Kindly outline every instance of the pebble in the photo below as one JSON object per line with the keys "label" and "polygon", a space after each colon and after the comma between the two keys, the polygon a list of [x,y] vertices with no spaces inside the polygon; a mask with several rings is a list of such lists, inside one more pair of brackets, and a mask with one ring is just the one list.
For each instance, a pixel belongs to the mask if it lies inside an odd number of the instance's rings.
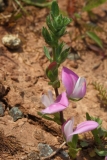
{"label": "pebble", "polygon": [[8,35],[6,35],[2,38],[2,42],[4,45],[10,49],[16,49],[20,47],[21,43],[21,41],[19,37],[17,36],[19,35],[6,34]]}
{"label": "pebble", "polygon": [[53,149],[47,144],[39,143],[38,145],[38,149],[40,153],[40,155],[39,153],[40,157],[46,157],[52,154],[53,153]]}
{"label": "pebble", "polygon": [[21,110],[20,111],[18,107],[14,107],[10,109],[12,110],[9,111],[9,113],[11,116],[12,118],[13,116],[13,120],[14,122],[21,118],[23,118],[23,112]]}

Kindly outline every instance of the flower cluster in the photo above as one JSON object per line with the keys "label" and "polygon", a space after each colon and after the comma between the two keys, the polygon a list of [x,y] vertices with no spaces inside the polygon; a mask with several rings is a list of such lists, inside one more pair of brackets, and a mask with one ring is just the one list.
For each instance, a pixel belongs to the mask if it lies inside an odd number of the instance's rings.
{"label": "flower cluster", "polygon": [[[48,95],[42,95],[41,101],[44,105],[46,108],[40,112],[43,114],[53,114],[62,111],[67,108],[69,104],[68,99],[77,100],[79,100],[83,98],[86,92],[86,81],[84,77],[80,77],[77,75],[72,71],[65,67],[63,67],[62,72],[62,83],[64,84],[66,91],[67,92],[64,92],[57,97],[55,101],[53,99],[52,92],[50,91],[48,91]],[[74,121],[73,119],[69,119],[64,123],[62,127],[62,131],[67,142],[73,141],[72,140],[72,136],[75,134],[77,134],[92,130],[98,127],[98,123],[94,121],[87,121],[80,123],[74,130],[73,127]]]}
{"label": "flower cluster", "polygon": [[63,67],[62,72],[62,82],[64,85],[66,89],[66,92],[64,92],[58,96],[56,100],[54,101],[52,96],[52,92],[50,90],[48,93],[48,97],[47,95],[43,95],[41,99],[42,103],[45,105],[46,109],[45,109],[41,112],[47,114],[52,114],[57,112],[62,111],[67,108],[69,103],[68,104],[68,99],[71,99],[78,100],[84,97],[84,96],[86,92],[86,82],[85,78],[81,77],[77,77],[79,76],[77,75],[72,71],[65,67]]}

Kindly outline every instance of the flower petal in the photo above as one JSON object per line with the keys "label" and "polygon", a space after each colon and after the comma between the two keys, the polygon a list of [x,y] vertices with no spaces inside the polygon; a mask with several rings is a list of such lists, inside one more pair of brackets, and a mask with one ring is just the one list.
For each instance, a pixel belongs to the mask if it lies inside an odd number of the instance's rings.
{"label": "flower petal", "polygon": [[48,91],[48,95],[50,102],[50,104],[54,103],[52,92],[50,90]]}
{"label": "flower petal", "polygon": [[[90,131],[98,127],[99,124],[97,122],[93,121],[86,121],[84,122],[83,122],[78,125],[77,126],[74,132],[72,133],[71,134],[71,135],[83,133],[89,131]],[[70,135],[69,134],[69,136],[70,136]]]}
{"label": "flower petal", "polygon": [[63,67],[62,72],[62,81],[66,89],[68,97],[70,96],[73,91],[74,88],[77,81],[79,77],[72,71],[65,67]]}
{"label": "flower petal", "polygon": [[73,135],[69,136],[73,131],[74,119],[75,118],[70,119],[63,124],[62,128],[62,132],[63,132],[67,142],[71,141],[72,140],[72,136]]}
{"label": "flower petal", "polygon": [[65,106],[68,106],[69,104],[68,99],[66,93],[67,92],[63,92],[63,93],[59,95],[55,101],[55,103],[59,103]]}
{"label": "flower petal", "polygon": [[60,104],[56,103],[55,105],[55,103],[51,105],[45,109],[41,111],[43,114],[55,114],[53,113],[59,112],[67,108],[65,107],[67,106],[64,106]]}
{"label": "flower petal", "polygon": [[107,156],[106,155],[105,160],[107,160]]}
{"label": "flower petal", "polygon": [[42,95],[41,100],[41,102],[45,105],[43,106],[48,107],[50,105],[50,101],[48,96],[46,95]]}
{"label": "flower petal", "polygon": [[72,95],[71,93],[70,98],[73,98],[78,99],[83,98],[86,93],[86,81],[84,77],[80,77],[77,81],[77,82],[74,89]]}
{"label": "flower petal", "polygon": [[43,114],[51,114],[62,111],[63,110],[67,108],[68,106],[68,100],[65,92],[63,92],[63,93],[59,95],[54,103],[50,105],[45,109],[41,111]]}

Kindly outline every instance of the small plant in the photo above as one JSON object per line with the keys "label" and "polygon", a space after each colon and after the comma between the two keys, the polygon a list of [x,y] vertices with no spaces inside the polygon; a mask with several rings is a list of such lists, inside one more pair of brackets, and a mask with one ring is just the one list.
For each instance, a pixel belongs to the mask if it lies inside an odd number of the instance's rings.
{"label": "small plant", "polygon": [[94,117],[90,116],[87,112],[86,114],[86,119],[88,120],[92,120],[96,121],[99,125],[99,127],[95,129],[92,131],[91,131],[93,135],[95,143],[96,143],[96,146],[94,150],[99,156],[106,156],[107,154],[107,146],[105,142],[106,142],[107,138],[107,130],[103,128],[102,127],[102,120],[99,118]]}
{"label": "small plant", "polygon": [[67,143],[70,157],[74,159],[76,158],[77,154],[77,152],[82,148],[78,148],[78,134],[86,132],[92,130],[96,129],[99,125],[99,123],[94,120],[87,120],[79,124],[78,124],[76,128],[72,127],[74,126],[74,119],[70,117],[68,120],[65,120],[63,113],[63,112],[69,105],[69,101],[77,101],[81,100],[84,96],[86,92],[86,81],[84,77],[80,77],[75,73],[69,69],[65,67],[64,66],[61,73],[62,81],[62,82],[64,86],[66,91],[65,91],[60,94],[59,93],[58,88],[60,87],[61,83],[59,79],[58,70],[60,65],[66,60],[69,53],[69,48],[64,49],[65,44],[64,43],[60,41],[60,38],[67,33],[66,30],[66,26],[71,23],[71,19],[67,17],[63,17],[62,14],[60,14],[58,5],[56,1],[54,1],[51,7],[51,11],[46,20],[47,27],[43,27],[42,32],[43,38],[44,36],[45,42],[52,48],[52,52],[51,55],[47,47],[44,47],[44,52],[50,63],[48,67],[46,69],[46,74],[49,79],[49,85],[51,85],[55,91],[56,99],[54,100],[53,96],[51,91],[48,91],[48,95],[42,95],[41,100],[41,101],[45,107],[42,111],[37,114],[41,115],[44,118],[55,122],[60,125],[62,129],[62,133],[64,137],[65,142],[63,144]]}
{"label": "small plant", "polygon": [[94,85],[95,89],[99,91],[99,97],[101,101],[104,105],[107,105],[107,92],[103,85],[99,84],[101,83],[93,82],[93,87]]}
{"label": "small plant", "polygon": [[[87,47],[95,51],[103,53],[104,51],[103,43],[101,39],[98,35],[98,32],[104,32],[106,33],[103,28],[98,25],[99,24],[95,22],[95,18],[99,19],[97,17],[92,10],[93,8],[97,7],[106,2],[106,0],[95,0],[97,1],[90,0],[86,0],[83,7],[81,7],[81,11],[80,9],[78,13],[76,10],[76,1],[74,0],[69,0],[68,3],[67,12],[68,10],[68,15],[73,19],[74,25],[75,28],[78,29],[78,35],[76,35],[73,39],[72,36],[72,32],[69,32],[70,36],[72,42],[77,40],[78,39],[82,39],[84,43],[86,46]],[[85,21],[83,20],[82,15],[83,12],[87,12],[89,19],[90,20]],[[90,45],[88,41],[86,40],[89,39],[90,39],[96,43],[96,46],[91,44]]]}

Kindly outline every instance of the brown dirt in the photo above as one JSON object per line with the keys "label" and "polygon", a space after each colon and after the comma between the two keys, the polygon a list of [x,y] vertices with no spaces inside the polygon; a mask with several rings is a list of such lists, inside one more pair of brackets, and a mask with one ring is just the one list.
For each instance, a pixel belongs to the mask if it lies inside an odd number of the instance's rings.
{"label": "brown dirt", "polygon": [[[6,33],[18,34],[22,41],[22,46],[18,49],[13,51],[8,49],[0,42],[0,82],[6,87],[10,87],[10,90],[5,99],[9,107],[19,106],[19,107],[24,113],[24,118],[18,120],[14,123],[12,118],[9,114],[7,109],[4,116],[0,118],[0,124],[1,132],[4,137],[5,141],[12,143],[12,146],[9,144],[8,149],[3,148],[1,150],[1,141],[0,144],[0,148],[1,160],[19,160],[36,159],[36,157],[28,157],[33,152],[38,154],[38,150],[37,146],[40,142],[48,144],[56,150],[63,142],[63,138],[61,136],[60,126],[59,126],[52,122],[45,120],[38,116],[37,112],[42,110],[43,106],[40,101],[41,95],[51,89],[51,86],[48,86],[48,80],[44,72],[49,63],[44,55],[43,50],[43,46],[46,45],[44,40],[41,34],[41,29],[45,24],[46,16],[49,12],[49,10],[45,8],[42,9],[30,6],[24,7],[30,14],[27,16],[23,16],[19,19],[13,23],[13,21],[8,23],[3,21],[4,25],[0,24],[0,40]],[[96,53],[88,49],[84,48],[84,45],[82,41],[77,41],[74,45],[78,52],[81,56],[81,59],[75,62],[68,59],[62,64],[60,68],[59,75],[60,75],[62,66],[66,66],[74,71],[80,76],[84,76],[87,81],[87,92],[85,97],[81,101],[77,102],[70,103],[69,108],[63,112],[66,119],[74,116],[75,120],[75,125],[85,120],[85,113],[89,111],[89,114],[93,116],[100,117],[103,121],[103,127],[107,129],[107,106],[104,108],[97,97],[98,91],[95,90],[92,84],[93,80],[102,83],[107,90],[107,60],[105,57],[102,61],[102,56],[98,53]],[[96,157],[98,158],[90,158],[87,154],[91,148],[89,149],[84,149],[77,158],[79,160],[93,160],[97,159],[102,160],[105,158]],[[60,8],[65,10],[68,2],[59,0]],[[99,23],[105,30],[107,33],[107,22],[99,19]],[[103,15],[104,11],[102,9],[106,9],[106,5],[103,5],[95,11]],[[71,43],[70,37],[67,35],[62,38],[67,44]],[[58,160],[65,159],[60,153],[52,159]],[[9,141],[10,136],[16,137],[17,149],[15,151],[16,145],[13,141]],[[101,37],[106,43],[107,39],[107,34],[102,33]],[[72,24],[66,30],[75,30]],[[107,44],[105,44],[105,53],[107,56]],[[64,89],[61,85],[60,94]],[[13,153],[11,150],[14,145]],[[68,148],[64,147],[65,151]],[[10,11],[8,8],[8,15]],[[9,146],[11,148],[9,151]]]}

